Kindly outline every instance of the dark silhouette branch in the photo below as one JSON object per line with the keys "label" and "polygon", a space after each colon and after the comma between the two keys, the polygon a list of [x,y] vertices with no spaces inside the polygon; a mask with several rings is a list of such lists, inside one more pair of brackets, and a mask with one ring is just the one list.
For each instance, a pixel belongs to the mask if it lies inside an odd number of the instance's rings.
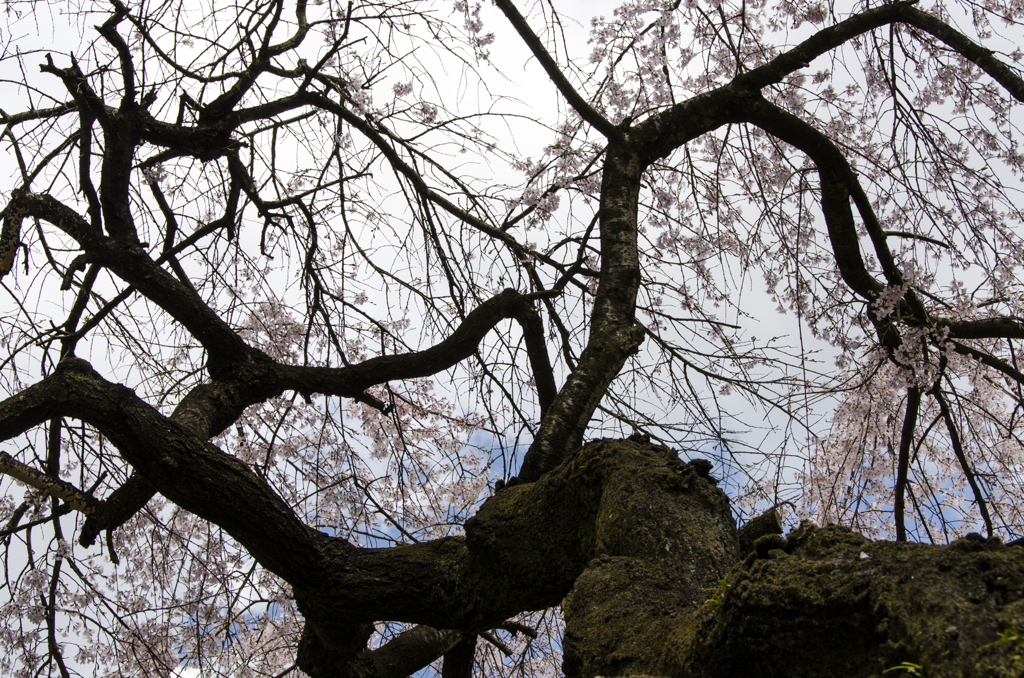
{"label": "dark silhouette branch", "polygon": [[[210,383],[196,386],[180,402],[169,419],[203,441],[217,435],[237,419],[247,407],[291,389],[307,396],[318,394],[365,400],[367,388],[392,381],[428,376],[444,371],[473,355],[482,339],[500,320],[516,318],[523,324],[529,352],[531,343],[535,351],[530,355],[542,407],[555,391],[553,375],[545,349],[541,352],[536,345],[542,342],[542,327],[533,305],[535,295],[523,295],[513,290],[506,290],[475,308],[451,335],[431,348],[422,351],[372,358],[364,362],[338,368],[281,365],[262,355],[244,364],[237,364],[228,373]],[[91,544],[101,531],[117,528],[144,506],[158,489],[142,475],[134,473],[125,483],[112,493],[102,508],[87,520],[80,537],[81,544]]]}
{"label": "dark silhouette branch", "polygon": [[940,411],[950,437],[950,442],[958,462],[971,489],[986,527],[987,534],[990,538],[993,532],[993,528],[986,501],[977,482],[975,474],[964,452],[958,428],[953,420],[950,408],[937,382],[929,392],[936,400],[940,408]]}
{"label": "dark silhouette branch", "polygon": [[620,130],[597,111],[577,92],[531,28],[526,20],[510,0],[495,0],[495,3],[512,25],[520,37],[524,41],[556,87],[568,103],[577,113],[585,121],[606,137],[612,139],[620,134]]}
{"label": "dark silhouette branch", "polygon": [[906,410],[899,444],[896,480],[894,491],[895,503],[894,507],[896,532],[896,540],[905,542],[907,538],[905,524],[905,498],[911,447],[913,443],[913,435],[916,428],[917,417],[920,405],[920,388],[913,386],[908,389]]}

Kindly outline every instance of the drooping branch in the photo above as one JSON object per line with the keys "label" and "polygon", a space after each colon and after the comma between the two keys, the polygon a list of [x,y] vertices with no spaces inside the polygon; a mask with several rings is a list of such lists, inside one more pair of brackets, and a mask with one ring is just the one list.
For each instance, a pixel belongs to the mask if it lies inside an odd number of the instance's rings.
{"label": "drooping branch", "polygon": [[[540,296],[506,291],[471,312],[453,334],[429,349],[339,368],[283,366],[249,347],[224,323],[206,327],[200,340],[216,358],[210,381],[191,390],[168,419],[79,363],[68,360],[53,376],[26,390],[27,398],[51,399],[19,416],[15,398],[0,404],[0,427],[66,414],[92,422],[112,440],[137,472],[92,513],[82,533],[118,525],[159,490],[183,507],[227,528],[257,559],[291,582],[307,622],[305,638],[316,639],[325,655],[309,639],[299,663],[311,676],[332,675],[340,662],[380,675],[405,675],[445,653],[445,676],[464,672],[475,632],[512,612],[561,601],[572,587],[581,618],[594,611],[609,579],[631,593],[646,593],[637,582],[651,572],[681,611],[699,605],[733,549],[728,512],[690,504],[671,520],[601,503],[614,482],[641,476],[634,468],[614,465],[632,453],[614,449],[602,458],[591,451],[574,456],[601,398],[645,335],[635,320],[639,276],[637,198],[646,167],[687,141],[730,122],[750,122],[779,130],[807,147],[820,172],[829,235],[845,281],[866,300],[902,280],[866,196],[838,147],[768,109],[758,92],[856,34],[898,19],[908,4],[884,5],[816,35],[811,40],[729,85],[660,114],[633,128],[613,126],[580,98],[510,1],[498,1],[568,101],[586,121],[610,138],[601,203],[601,272],[587,346],[561,392],[557,392],[539,317],[532,305]],[[476,352],[485,334],[506,318],[520,322],[544,420],[521,475],[534,483],[502,489],[467,527],[467,536],[387,550],[357,550],[304,528],[260,477],[204,441],[237,419],[246,407],[289,389],[366,399],[365,389],[387,381],[437,374]],[[310,106],[332,111],[364,134],[422,198],[505,245],[518,256],[544,261],[498,228],[431,188],[403,153],[414,149],[367,115],[361,117],[341,104],[305,91],[307,84],[331,81],[303,64],[288,73],[270,64],[271,36],[286,3],[275,1],[257,21],[271,20],[262,39],[252,32],[254,58],[225,94],[205,108],[199,126],[167,125],[139,111],[132,120],[137,138],[168,147],[157,159],[191,154],[205,160],[227,155],[231,184],[225,216],[202,231],[233,226],[242,190],[259,209],[264,205],[230,135],[239,124]],[[67,219],[88,240],[79,263],[107,267],[193,332],[217,314],[203,306],[190,317],[196,295],[178,265],[179,284],[159,266],[164,259],[174,268],[174,214],[157,190],[153,192],[168,225],[163,257],[155,262],[138,248],[118,246],[100,233],[101,219]],[[686,491],[703,483],[670,452],[656,462],[659,471],[633,486],[615,485],[616,493],[648,501],[652,490]],[[304,79],[298,93],[235,112],[262,72]],[[368,621],[384,618],[444,626],[448,631],[421,625],[376,652],[363,652]],[[1015,319],[947,324],[953,337],[987,336],[990,328],[1016,337],[1023,330]],[[721,539],[676,538],[693,514],[712,514]],[[883,270],[878,280],[866,268],[851,201],[867,227]],[[651,630],[644,643],[665,627],[682,629],[662,606],[655,619],[641,610],[625,628]],[[90,112],[82,107],[82,187],[92,208],[99,198],[88,195]],[[906,459],[914,427],[908,402],[897,484],[906,486]],[[123,161],[132,136],[128,133],[104,169],[104,186],[108,168]],[[576,623],[567,646],[578,655],[586,628]],[[999,359],[956,344],[956,348],[994,367]],[[307,28],[304,0],[297,2],[298,40]],[[698,578],[677,589],[680,571],[700,570]],[[52,586],[46,610],[52,615],[57,600]],[[95,115],[120,120],[102,104]],[[719,551],[717,561],[704,551],[711,541]],[[127,198],[116,191],[102,198],[117,197],[127,211]],[[311,228],[315,227],[312,208],[305,210]],[[916,323],[932,322],[926,314],[917,314]],[[691,559],[692,546],[707,560]],[[0,241],[0,269],[7,253]]]}
{"label": "drooping branch", "polygon": [[[809,65],[811,61],[858,36],[887,24],[908,23],[932,35],[981,68],[1017,99],[1024,100],[1024,79],[996,58],[993,52],[983,48],[939,19],[915,8],[916,0],[888,4],[861,12],[844,21],[819,31],[810,38],[759,67],[738,76],[729,84],[659,113],[641,125],[661,128],[663,133],[652,149],[661,157],[702,133],[733,120],[716,109],[713,102],[723,97],[730,98],[742,91],[751,93],[781,81],[790,74]],[[746,119],[808,154],[817,163],[822,182],[823,204],[833,246],[844,281],[865,299],[872,299],[881,288],[867,273],[857,245],[852,219],[847,216],[849,198],[853,199],[861,213],[889,285],[901,284],[902,276],[885,241],[885,232],[879,225],[866,195],[839,149],[822,133],[787,112],[777,109],[766,117],[763,108],[767,102],[758,103],[762,111]],[[1022,336],[1022,324],[1009,319],[949,323],[953,335],[963,338]],[[911,290],[906,298],[919,324],[929,322],[923,307]],[[743,103],[735,99],[733,106],[738,112]]]}
{"label": "drooping branch", "polygon": [[958,427],[953,419],[951,411],[938,381],[929,392],[935,399],[940,408],[940,412],[950,438],[950,442],[961,469],[974,495],[975,501],[983,518],[989,538],[993,533],[993,527],[986,500],[977,482],[976,475],[964,451]]}
{"label": "drooping branch", "polygon": [[905,497],[910,456],[920,403],[921,389],[915,385],[908,389],[906,409],[899,446],[898,455],[896,481],[894,491],[894,508],[896,531],[896,540],[900,542],[906,542],[905,513]]}
{"label": "drooping branch", "polygon": [[780,82],[791,73],[808,66],[813,59],[829,52],[860,35],[889,24],[906,23],[938,39],[958,54],[976,65],[997,82],[1018,101],[1024,101],[1024,80],[1011,68],[995,57],[995,53],[979,45],[938,17],[916,8],[919,0],[910,0],[903,2],[893,2],[860,12],[841,22],[818,31],[811,37],[760,66],[737,77],[735,83],[757,89]]}
{"label": "drooping branch", "polygon": [[575,89],[519,11],[511,0],[495,0],[495,3],[504,14],[518,34],[534,55],[551,80],[568,103],[581,117],[585,121],[606,137],[610,139],[618,136],[620,130],[590,105]]}

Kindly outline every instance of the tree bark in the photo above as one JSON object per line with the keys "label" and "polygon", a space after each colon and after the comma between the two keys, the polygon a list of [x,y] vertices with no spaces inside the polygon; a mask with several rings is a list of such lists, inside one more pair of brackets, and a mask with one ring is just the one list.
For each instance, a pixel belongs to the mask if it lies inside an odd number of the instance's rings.
{"label": "tree bark", "polygon": [[918,675],[931,677],[1024,676],[1024,548],[1004,546],[999,540],[971,535],[948,546],[915,545],[870,540],[844,527],[818,528],[807,522],[762,557],[753,552],[727,576],[702,609],[675,629],[671,654],[680,663],[666,662],[659,675],[696,677],[765,676],[868,678],[893,669],[892,675]]}
{"label": "tree bark", "polygon": [[[946,548],[870,541],[846,529],[804,526],[783,540],[770,525],[741,563],[740,541],[725,494],[717,488],[705,461],[685,463],[669,448],[633,440],[592,442],[534,482],[514,483],[495,493],[465,525],[466,535],[388,549],[363,549],[307,528],[281,500],[244,465],[143,403],[128,389],[106,382],[82,360],[68,359],[51,376],[0,405],[0,435],[5,438],[56,416],[74,416],[100,428],[141,476],[178,505],[224,527],[264,566],[290,583],[306,624],[298,665],[311,676],[396,676],[426,665],[515,614],[562,604],[565,613],[564,666],[566,676],[821,676],[868,677],[902,664],[926,667],[926,676],[1020,676],[1024,629],[1024,549],[973,536]],[[419,625],[379,651],[365,652],[374,621],[393,620]]]}
{"label": "tree bark", "polygon": [[[785,539],[772,534],[761,538],[756,549],[716,584],[703,589],[700,603],[678,581],[693,567],[685,557],[676,562],[655,548],[634,557],[599,557],[579,579],[566,603],[565,676],[663,676],[677,678],[785,677],[792,678],[869,678],[893,669],[896,675],[1006,677],[1024,675],[1024,546],[1005,546],[998,540],[971,535],[945,547],[868,540],[846,528],[805,523]],[[649,523],[640,542],[655,542],[668,535]],[[667,517],[672,511],[653,511]]]}

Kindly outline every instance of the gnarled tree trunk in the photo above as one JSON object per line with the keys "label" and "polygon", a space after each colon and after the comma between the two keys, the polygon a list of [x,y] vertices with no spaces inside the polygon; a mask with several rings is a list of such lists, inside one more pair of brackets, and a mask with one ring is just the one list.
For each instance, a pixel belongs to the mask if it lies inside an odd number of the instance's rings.
{"label": "gnarled tree trunk", "polygon": [[[564,668],[566,677],[621,676],[724,677],[749,676],[867,678],[895,668],[911,676],[1017,676],[1024,670],[1024,549],[971,535],[947,547],[871,541],[847,529],[804,524],[787,538],[767,533],[744,555],[725,494],[717,488],[705,461],[683,462],[671,449],[633,440],[602,441],[583,446],[568,462],[531,483],[512,483],[489,498],[466,526],[466,537],[381,552],[334,579],[346,593],[321,591],[309,612],[309,623],[299,665],[313,676],[395,675],[377,652],[365,652],[362,640],[346,645],[318,634],[329,617],[336,628],[357,629],[405,589],[410,594],[399,617],[456,629],[434,651],[465,642],[465,634],[495,626],[515,612],[562,604],[565,613]],[[410,586],[414,566],[421,572],[428,558],[434,574]]]}
{"label": "gnarled tree trunk", "polygon": [[805,524],[785,538],[772,534],[761,537],[742,559],[726,500],[699,463],[685,465],[666,449],[632,442],[602,442],[585,446],[569,468],[585,467],[600,481],[592,533],[580,532],[581,541],[591,556],[566,599],[565,672],[567,676],[711,676],[868,677],[895,668],[894,675],[955,676],[1024,676],[1024,548],[973,535],[946,547],[872,541],[846,528]]}

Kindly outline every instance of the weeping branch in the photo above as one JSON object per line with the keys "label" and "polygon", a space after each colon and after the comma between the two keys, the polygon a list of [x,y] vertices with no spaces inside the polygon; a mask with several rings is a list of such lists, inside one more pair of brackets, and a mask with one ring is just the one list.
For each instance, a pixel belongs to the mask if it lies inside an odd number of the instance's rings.
{"label": "weeping branch", "polygon": [[895,502],[894,508],[896,528],[896,541],[901,542],[906,542],[905,513],[905,499],[910,453],[920,405],[921,392],[919,387],[913,386],[908,389],[906,410],[901,433],[898,455],[896,483],[894,488]]}
{"label": "weeping branch", "polygon": [[977,482],[975,474],[970,465],[964,452],[958,428],[952,418],[950,408],[937,382],[935,387],[929,392],[936,400],[940,408],[940,412],[946,426],[954,452],[972,491],[986,527],[987,534],[990,538],[994,532],[986,501]]}

